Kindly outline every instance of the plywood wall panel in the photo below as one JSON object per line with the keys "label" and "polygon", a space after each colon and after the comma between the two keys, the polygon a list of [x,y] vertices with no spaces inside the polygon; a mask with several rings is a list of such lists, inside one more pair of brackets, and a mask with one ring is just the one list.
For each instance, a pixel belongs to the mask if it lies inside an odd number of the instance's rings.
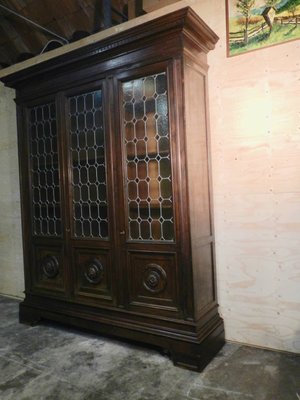
{"label": "plywood wall panel", "polygon": [[251,139],[247,141],[243,140],[241,143],[237,140],[231,140],[227,137],[226,144],[220,145],[223,150],[223,155],[221,159],[217,158],[214,162],[215,169],[219,171],[222,170],[222,183],[219,179],[219,174],[215,173],[215,192],[218,193],[223,190],[223,185],[226,185],[228,193],[256,193],[260,194],[265,193],[269,193],[271,188],[270,171],[270,161],[271,153],[270,144],[266,141]]}
{"label": "plywood wall panel", "polygon": [[273,169],[272,178],[274,191],[278,193],[300,193],[300,144],[299,137],[295,140],[284,139],[279,137],[273,140],[272,153],[272,165]]}
{"label": "plywood wall panel", "polygon": [[228,339],[255,345],[296,352],[300,352],[300,297],[299,284],[300,252],[300,232],[299,228],[300,208],[299,188],[300,180],[300,78],[299,45],[297,41],[231,58],[226,58],[226,42],[225,13],[220,2],[204,0],[194,5],[200,14],[221,38],[215,50],[209,54],[209,88],[215,222],[216,238],[217,278],[220,308],[225,321],[226,335]]}

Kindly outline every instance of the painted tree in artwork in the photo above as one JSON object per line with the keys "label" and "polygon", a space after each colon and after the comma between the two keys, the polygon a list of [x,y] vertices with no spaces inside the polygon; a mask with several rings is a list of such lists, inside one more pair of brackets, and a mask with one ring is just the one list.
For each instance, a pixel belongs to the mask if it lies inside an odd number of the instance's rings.
{"label": "painted tree in artwork", "polygon": [[292,2],[288,5],[288,10],[293,16],[294,18],[295,16],[295,15],[297,8],[297,4]]}
{"label": "painted tree in artwork", "polygon": [[276,7],[276,6],[278,2],[278,0],[266,0],[266,6],[271,7],[277,8]]}
{"label": "painted tree in artwork", "polygon": [[251,15],[251,11],[254,7],[255,3],[255,0],[237,0],[236,7],[239,12],[245,19],[245,30],[244,41],[246,46],[248,42],[248,31],[249,23]]}
{"label": "painted tree in artwork", "polygon": [[270,33],[271,33],[276,12],[276,7],[278,3],[279,0],[266,0],[265,3],[266,7],[263,12],[262,15],[264,17],[265,21],[269,27],[270,29]]}

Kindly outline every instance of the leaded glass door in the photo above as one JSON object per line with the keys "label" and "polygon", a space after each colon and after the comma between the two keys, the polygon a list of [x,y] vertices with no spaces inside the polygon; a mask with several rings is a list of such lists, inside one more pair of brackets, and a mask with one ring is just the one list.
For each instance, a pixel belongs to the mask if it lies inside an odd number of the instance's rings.
{"label": "leaded glass door", "polygon": [[170,104],[172,72],[171,67],[162,68],[153,66],[145,69],[145,74],[125,73],[118,81],[119,92],[121,143],[123,162],[123,183],[124,225],[123,246],[126,274],[128,285],[127,307],[137,310],[152,313],[160,309],[161,313],[173,315],[178,312],[178,296],[175,224],[174,191],[174,168],[172,168],[172,138],[170,115]]}
{"label": "leaded glass door", "polygon": [[66,295],[66,271],[64,238],[63,191],[61,190],[62,178],[60,137],[56,98],[47,98],[23,107],[26,118],[24,129],[24,146],[23,151],[27,153],[28,172],[26,176],[27,196],[24,203],[28,206],[25,218],[30,239],[29,257],[27,261],[31,271],[31,279],[30,286],[33,291],[49,293],[54,292],[58,295]]}
{"label": "leaded glass door", "polygon": [[166,72],[160,73],[124,82],[122,86],[122,94],[123,144],[125,156],[125,181],[128,225],[127,240],[132,241],[149,241],[170,242],[174,241],[174,229],[172,183],[170,145],[167,87],[167,81]]}
{"label": "leaded glass door", "polygon": [[107,93],[104,82],[100,81],[88,86],[69,91],[65,96],[66,132],[68,155],[69,218],[70,232],[70,250],[73,261],[72,266],[72,273],[74,281],[74,294],[77,300],[84,302],[94,302],[100,304],[113,301],[113,267],[112,258],[114,242],[113,221],[111,194],[113,180],[110,154],[110,136],[108,130],[108,124],[106,112],[108,106]]}

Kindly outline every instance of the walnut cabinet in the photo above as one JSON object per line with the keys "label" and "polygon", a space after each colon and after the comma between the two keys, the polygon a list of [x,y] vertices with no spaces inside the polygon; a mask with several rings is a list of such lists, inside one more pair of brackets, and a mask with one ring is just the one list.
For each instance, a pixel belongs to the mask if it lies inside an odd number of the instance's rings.
{"label": "walnut cabinet", "polygon": [[16,88],[18,119],[26,291],[25,299],[20,306],[20,322],[34,323],[42,319],[49,319],[111,335],[157,346],[168,351],[175,364],[198,370],[203,368],[224,344],[223,322],[218,313],[215,283],[213,226],[212,221],[209,164],[206,54],[213,49],[218,38],[190,8],[184,8],[56,57],[11,74],[2,79],[6,85]]}

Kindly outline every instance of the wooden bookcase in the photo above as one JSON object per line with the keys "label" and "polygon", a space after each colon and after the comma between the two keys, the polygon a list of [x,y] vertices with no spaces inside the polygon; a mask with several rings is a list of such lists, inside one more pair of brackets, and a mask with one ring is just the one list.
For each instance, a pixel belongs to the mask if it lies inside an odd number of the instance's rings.
{"label": "wooden bookcase", "polygon": [[22,203],[26,296],[20,307],[20,322],[34,323],[44,318],[161,347],[169,352],[175,364],[198,370],[203,368],[224,344],[223,322],[218,313],[215,282],[214,243],[211,204],[207,95],[207,52],[213,49],[218,38],[190,8],[184,8],[108,38],[2,78],[6,85],[16,88]]}

